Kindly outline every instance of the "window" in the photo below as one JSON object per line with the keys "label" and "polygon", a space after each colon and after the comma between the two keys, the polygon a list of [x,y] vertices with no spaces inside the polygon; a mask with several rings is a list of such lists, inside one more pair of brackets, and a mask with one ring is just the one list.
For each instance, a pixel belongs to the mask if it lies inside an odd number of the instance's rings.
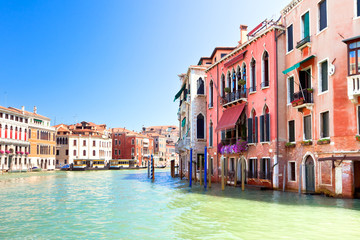
{"label": "window", "polygon": [[324,0],[318,4],[319,10],[319,31],[321,31],[327,27],[327,2],[328,1]]}
{"label": "window", "polygon": [[213,82],[211,79],[209,89],[209,107],[213,107]]}
{"label": "window", "polygon": [[59,155],[59,150],[56,150],[56,155]]}
{"label": "window", "polygon": [[312,139],[311,124],[311,115],[307,116],[305,116],[304,119],[304,139],[306,140],[310,140]]}
{"label": "window", "polygon": [[249,167],[248,178],[257,178],[257,159],[249,159]]}
{"label": "window", "polygon": [[135,144],[135,140],[133,138],[131,141],[132,146],[133,145]]}
{"label": "window", "polygon": [[302,15],[301,19],[302,33],[302,39],[304,39],[310,36],[310,32],[309,17],[309,12],[307,12],[303,15]]}
{"label": "window", "polygon": [[118,155],[122,154],[121,153],[121,150],[118,150]]}
{"label": "window", "polygon": [[83,156],[86,156],[86,150],[83,150]]}
{"label": "window", "polygon": [[360,74],[360,41],[356,41],[358,42],[352,42],[348,44],[348,67],[349,75],[355,75]]}
{"label": "window", "polygon": [[359,17],[360,17],[360,0],[355,0],[356,8],[356,16]]}
{"label": "window", "polygon": [[255,92],[256,90],[256,62],[254,58],[253,58],[250,63],[250,92]]}
{"label": "window", "polygon": [[328,61],[326,60],[319,64],[319,78],[320,92],[324,92],[328,90]]}
{"label": "window", "polygon": [[115,139],[115,145],[117,145],[117,139]]}
{"label": "window", "polygon": [[327,111],[328,112],[324,112],[320,114],[320,119],[321,123],[320,130],[321,128],[320,137],[323,138],[328,138],[329,136],[329,112]]}
{"label": "window", "polygon": [[249,118],[248,119],[248,143],[256,143],[258,139],[257,134],[258,136],[258,118],[254,109],[253,109],[251,113],[251,117]]}
{"label": "window", "polygon": [[267,51],[265,51],[263,55],[262,62],[263,71],[263,75],[262,88],[264,87],[268,87],[269,85],[269,55]]}
{"label": "window", "polygon": [[77,141],[75,140],[73,140],[73,145],[76,146],[77,145]]}
{"label": "window", "polygon": [[288,98],[288,103],[292,103],[290,102],[294,101],[294,77],[292,76],[288,78],[288,95],[287,100]]}
{"label": "window", "polygon": [[96,141],[94,139],[93,141],[93,147],[97,146],[96,145]]}
{"label": "window", "polygon": [[200,139],[204,139],[205,136],[204,131],[205,131],[204,128],[204,116],[201,114],[200,113],[197,117],[197,138]]}
{"label": "window", "polygon": [[204,93],[204,82],[202,78],[199,78],[197,81],[197,94],[203,95]]}
{"label": "window", "polygon": [[260,161],[260,173],[259,175],[260,179],[265,179],[269,180],[271,179],[270,164],[270,158],[261,158]]}
{"label": "window", "polygon": [[288,132],[289,142],[295,142],[295,122],[296,121],[292,120],[288,122],[288,128],[289,134]]}
{"label": "window", "polygon": [[86,146],[86,140],[83,140],[83,146]]}
{"label": "window", "polygon": [[270,140],[270,119],[269,110],[267,106],[265,104],[263,115],[260,116],[260,142],[269,142]]}
{"label": "window", "polygon": [[96,150],[93,150],[93,156],[96,156]]}
{"label": "window", "polygon": [[117,155],[117,150],[115,150],[115,155]]}
{"label": "window", "polygon": [[225,95],[225,78],[224,74],[222,74],[221,79],[221,97],[224,97]]}
{"label": "window", "polygon": [[222,53],[221,56],[221,58],[225,57],[227,54],[226,53]]}
{"label": "window", "polygon": [[64,151],[66,152],[66,155],[69,155],[69,150]]}
{"label": "window", "polygon": [[131,148],[131,154],[133,157],[135,153],[135,149],[133,148]]}
{"label": "window", "polygon": [[212,148],[213,144],[213,124],[214,123],[210,122],[209,127],[209,146],[211,146]]}
{"label": "window", "polygon": [[296,166],[295,162],[289,162],[289,166],[288,169],[289,169],[288,171],[289,181],[296,181]]}
{"label": "window", "polygon": [[73,150],[73,156],[76,156],[76,150]]}

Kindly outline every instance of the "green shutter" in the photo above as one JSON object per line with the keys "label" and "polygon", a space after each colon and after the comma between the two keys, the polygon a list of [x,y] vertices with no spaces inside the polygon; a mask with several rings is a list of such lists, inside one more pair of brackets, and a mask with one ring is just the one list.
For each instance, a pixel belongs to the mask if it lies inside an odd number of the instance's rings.
{"label": "green shutter", "polygon": [[186,118],[187,117],[183,118],[181,126],[184,127],[186,123]]}
{"label": "green shutter", "polygon": [[321,64],[322,83],[322,90],[321,88],[322,92],[329,90],[328,89],[328,62],[326,61]]}
{"label": "green shutter", "polygon": [[309,12],[308,12],[304,15],[303,19],[304,17],[303,22],[304,20],[304,38],[308,37],[310,35],[309,16]]}

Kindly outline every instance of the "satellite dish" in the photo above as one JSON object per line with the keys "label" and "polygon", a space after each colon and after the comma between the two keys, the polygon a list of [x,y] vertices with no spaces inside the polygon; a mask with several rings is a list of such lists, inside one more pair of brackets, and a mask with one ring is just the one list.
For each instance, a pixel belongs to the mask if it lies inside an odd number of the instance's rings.
{"label": "satellite dish", "polygon": [[335,66],[332,64],[330,64],[329,69],[329,75],[332,76],[335,72]]}

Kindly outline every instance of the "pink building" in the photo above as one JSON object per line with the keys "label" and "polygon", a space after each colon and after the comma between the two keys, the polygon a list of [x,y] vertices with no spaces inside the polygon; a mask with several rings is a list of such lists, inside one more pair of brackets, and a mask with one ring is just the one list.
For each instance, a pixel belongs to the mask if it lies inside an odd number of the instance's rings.
{"label": "pink building", "polygon": [[281,40],[286,44],[285,67],[281,75],[286,82],[287,96],[287,140],[286,161],[279,166],[282,173],[285,166],[286,189],[310,192],[320,192],[332,195],[347,197],[359,197],[360,189],[360,144],[355,137],[359,132],[359,126],[360,108],[358,99],[360,92],[360,0],[344,0],[340,1],[328,0],[317,1],[309,0],[295,0],[282,10],[282,22],[286,29],[286,34],[281,36]]}

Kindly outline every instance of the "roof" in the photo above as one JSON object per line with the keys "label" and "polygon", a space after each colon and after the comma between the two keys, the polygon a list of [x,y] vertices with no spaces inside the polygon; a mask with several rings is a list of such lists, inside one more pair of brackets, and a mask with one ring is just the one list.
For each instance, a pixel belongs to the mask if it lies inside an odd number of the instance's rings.
{"label": "roof", "polygon": [[[31,112],[24,110],[24,114],[28,116],[34,117],[41,118],[45,120],[50,120],[50,118],[40,115],[36,113]],[[20,114],[22,114],[23,111],[19,109],[12,107],[7,108],[11,110],[12,110]]]}

